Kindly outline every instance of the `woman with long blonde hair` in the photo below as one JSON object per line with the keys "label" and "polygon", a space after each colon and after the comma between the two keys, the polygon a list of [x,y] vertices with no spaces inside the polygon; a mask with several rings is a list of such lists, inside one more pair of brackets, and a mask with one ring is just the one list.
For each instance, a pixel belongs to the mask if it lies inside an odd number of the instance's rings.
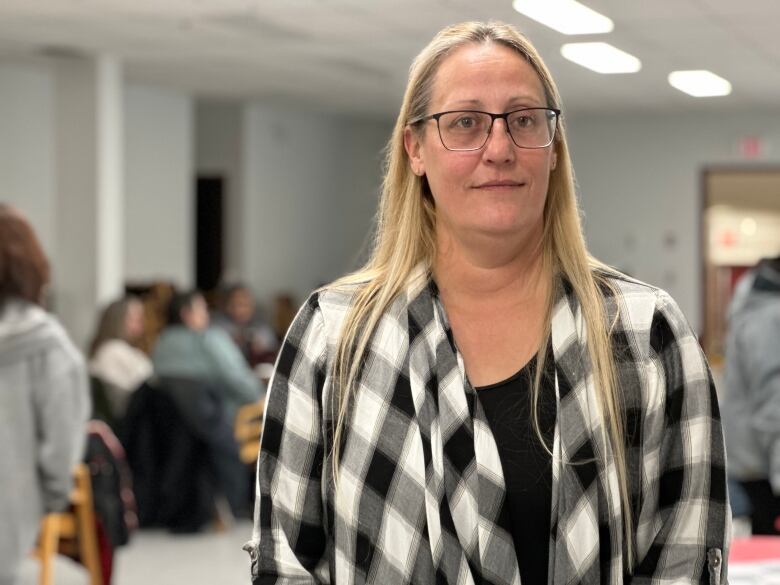
{"label": "woman with long blonde hair", "polygon": [[314,293],[302,307],[288,333],[271,380],[258,471],[255,529],[248,544],[254,583],[524,583],[724,582],[728,527],[723,446],[715,394],[704,356],[677,305],[665,292],[619,274],[591,258],[585,249],[558,92],[547,68],[529,41],[507,24],[469,22],[443,29],[413,62],[403,103],[389,144],[374,252],[366,267]]}

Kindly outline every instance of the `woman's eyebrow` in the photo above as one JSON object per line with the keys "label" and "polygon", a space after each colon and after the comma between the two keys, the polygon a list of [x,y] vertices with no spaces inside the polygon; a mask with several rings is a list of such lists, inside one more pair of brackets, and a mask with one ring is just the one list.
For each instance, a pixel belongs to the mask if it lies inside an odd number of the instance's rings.
{"label": "woman's eyebrow", "polygon": [[[529,94],[520,94],[509,98],[506,102],[508,108],[514,107],[516,105],[520,107],[527,106],[535,106],[544,105],[544,100]],[[480,109],[484,107],[484,102],[479,99],[458,99],[451,102],[445,102],[450,105],[446,108],[450,109],[453,107],[465,107],[477,109]]]}

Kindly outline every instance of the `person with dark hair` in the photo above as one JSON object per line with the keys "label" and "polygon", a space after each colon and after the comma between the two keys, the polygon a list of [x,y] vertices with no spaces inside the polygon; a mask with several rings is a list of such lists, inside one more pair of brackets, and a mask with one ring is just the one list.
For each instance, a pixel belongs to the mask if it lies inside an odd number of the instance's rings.
{"label": "person with dark hair", "polygon": [[14,208],[0,203],[0,445],[0,585],[15,584],[21,561],[34,545],[40,521],[45,513],[63,510],[68,504],[73,467],[82,457],[86,437],[85,424],[91,408],[84,360],[58,321],[42,307],[43,292],[49,280],[49,264],[30,223]]}
{"label": "person with dark hair", "polygon": [[202,294],[196,290],[180,292],[174,292],[168,303],[166,314],[166,326],[170,326],[183,325],[195,330],[204,330],[210,325],[210,321],[208,307]]}
{"label": "person with dark hair", "polygon": [[133,296],[128,296],[108,304],[101,313],[90,348],[89,357],[89,370],[91,375],[104,385],[112,417],[118,419],[123,417],[130,395],[145,381],[151,377],[153,371],[151,359],[135,345],[141,340],[144,333],[144,310],[140,298]]}
{"label": "person with dark hair", "polygon": [[226,287],[222,296],[221,309],[214,317],[213,322],[215,326],[224,330],[233,340],[241,351],[250,367],[263,363],[273,362],[279,345],[277,337],[273,329],[264,321],[258,315],[254,298],[248,285],[237,283]]}
{"label": "person with dark hair", "polygon": [[155,374],[161,377],[183,378],[208,382],[222,391],[227,419],[232,421],[239,406],[258,400],[264,389],[247,365],[243,357],[228,335],[220,329],[210,327],[210,318],[207,305],[200,292],[192,291],[175,294],[170,301],[168,313],[168,324],[160,336],[151,355]]}

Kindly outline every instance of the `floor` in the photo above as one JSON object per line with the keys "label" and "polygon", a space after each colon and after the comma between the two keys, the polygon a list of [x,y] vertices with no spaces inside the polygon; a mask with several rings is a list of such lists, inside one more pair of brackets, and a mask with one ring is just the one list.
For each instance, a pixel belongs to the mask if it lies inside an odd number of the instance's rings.
{"label": "floor", "polygon": [[251,536],[252,525],[250,521],[238,521],[226,532],[208,532],[192,535],[172,535],[165,531],[141,531],[134,534],[131,543],[118,551],[113,585],[167,585],[171,584],[204,585],[248,585],[250,581],[249,556],[241,547]]}
{"label": "floor", "polygon": [[[251,521],[237,521],[231,528],[223,532],[206,532],[190,536],[172,535],[165,531],[145,530],[134,533],[131,542],[117,552],[113,585],[250,585],[248,555],[241,548],[251,535]],[[746,563],[731,563],[729,579],[730,585],[780,585],[780,559],[774,558]],[[88,585],[86,573],[68,560],[60,558],[55,569],[55,585]],[[21,585],[37,585],[37,563],[32,561],[25,567],[24,578]]]}
{"label": "floor", "polygon": [[[112,585],[250,585],[249,555],[240,548],[251,536],[251,521],[237,521],[234,525],[225,532],[208,532],[192,535],[172,535],[165,531],[145,530],[134,532],[130,544],[117,550]],[[87,585],[88,581],[86,574],[82,569],[66,559],[59,558],[55,568],[55,585]],[[24,568],[22,585],[37,585],[37,564],[33,561]]]}
{"label": "floor", "polygon": [[729,568],[729,585],[780,585],[780,561],[765,561],[748,564],[732,564]]}

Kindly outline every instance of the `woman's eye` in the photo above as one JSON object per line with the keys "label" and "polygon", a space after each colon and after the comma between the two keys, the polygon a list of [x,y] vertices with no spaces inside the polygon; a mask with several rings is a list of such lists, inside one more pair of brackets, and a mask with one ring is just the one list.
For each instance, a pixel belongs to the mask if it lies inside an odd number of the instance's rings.
{"label": "woman's eye", "polygon": [[464,129],[469,129],[473,128],[476,124],[476,118],[469,116],[462,116],[455,121],[455,126]]}

